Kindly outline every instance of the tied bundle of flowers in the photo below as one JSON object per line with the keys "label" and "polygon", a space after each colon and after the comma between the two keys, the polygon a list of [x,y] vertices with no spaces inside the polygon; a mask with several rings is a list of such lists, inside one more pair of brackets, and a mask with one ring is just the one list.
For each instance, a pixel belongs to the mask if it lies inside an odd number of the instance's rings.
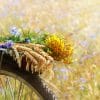
{"label": "tied bundle of flowers", "polygon": [[[46,33],[43,33],[39,34],[31,31],[25,32],[24,33],[24,34],[18,31],[20,30],[15,27],[13,27],[10,32],[10,36],[6,38],[8,40],[3,40],[7,42],[0,44],[0,48],[2,48],[7,49],[8,53],[15,59],[19,66],[20,67],[25,67],[26,70],[29,71],[31,70],[32,74],[33,72],[37,72],[41,73],[44,72],[44,71],[52,68],[54,60],[63,61],[67,63],[67,64],[71,63],[71,58],[73,51],[72,45],[67,43],[64,39],[59,37],[59,36],[55,34],[51,35]],[[24,65],[23,63],[24,61]],[[23,33],[23,30],[22,31]]]}

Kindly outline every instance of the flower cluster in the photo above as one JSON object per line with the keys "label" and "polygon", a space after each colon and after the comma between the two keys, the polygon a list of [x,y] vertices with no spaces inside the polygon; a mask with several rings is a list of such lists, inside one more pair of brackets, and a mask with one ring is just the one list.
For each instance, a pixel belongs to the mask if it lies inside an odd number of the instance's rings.
{"label": "flower cluster", "polygon": [[[46,40],[46,44],[49,49],[50,47],[51,53],[51,54],[54,58],[56,60],[62,60],[63,59],[70,58],[71,54],[72,56],[73,50],[72,45],[70,44],[68,44],[64,41],[65,40],[61,38],[56,35],[53,35],[49,36]],[[66,59],[68,60],[70,59]]]}
{"label": "flower cluster", "polygon": [[10,40],[6,42],[5,43],[0,45],[0,48],[11,48],[13,45],[13,41]]}
{"label": "flower cluster", "polygon": [[[22,33],[22,34],[20,33],[19,28],[15,27],[11,27],[10,30],[10,35],[11,33],[10,37],[6,38],[9,40],[6,40],[7,42],[1,45],[0,44],[0,48],[8,48],[12,47],[14,41],[16,44],[16,42],[19,43],[32,43],[45,45],[45,46],[48,51],[45,52],[49,53],[55,60],[62,61],[63,61],[68,64],[69,63],[73,60],[72,59],[71,57],[73,52],[73,48],[71,44],[69,44],[62,38],[61,38],[56,34],[51,35],[47,34],[44,33],[40,34],[37,35],[37,33],[31,32],[29,30],[28,34],[27,32]],[[23,34],[25,33],[25,37]]]}
{"label": "flower cluster", "polygon": [[15,27],[11,27],[10,29],[10,33],[15,36],[19,36],[20,34],[20,32],[18,28],[14,26]]}

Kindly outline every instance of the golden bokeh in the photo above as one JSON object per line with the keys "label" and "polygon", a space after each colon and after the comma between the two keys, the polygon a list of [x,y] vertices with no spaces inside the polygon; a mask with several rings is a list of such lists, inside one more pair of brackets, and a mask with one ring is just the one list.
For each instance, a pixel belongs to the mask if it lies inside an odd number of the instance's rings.
{"label": "golden bokeh", "polygon": [[34,32],[46,31],[51,33],[60,33],[64,35],[66,39],[71,39],[74,45],[73,49],[74,49],[73,59],[74,59],[73,63],[68,65],[69,64],[58,63],[60,62],[55,62],[54,70],[55,74],[53,79],[49,81],[55,84],[56,84],[57,88],[61,90],[64,95],[65,96],[69,98],[69,100],[99,100],[100,98],[100,46],[100,0],[0,0],[0,35],[5,35],[9,33],[9,28],[13,26],[20,28],[30,29],[36,31]]}

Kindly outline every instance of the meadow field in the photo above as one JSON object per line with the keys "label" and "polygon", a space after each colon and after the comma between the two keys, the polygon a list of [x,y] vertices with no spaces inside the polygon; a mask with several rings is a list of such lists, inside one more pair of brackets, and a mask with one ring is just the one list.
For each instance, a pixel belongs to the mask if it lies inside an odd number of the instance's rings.
{"label": "meadow field", "polygon": [[48,76],[48,77],[43,77],[47,80],[53,84],[55,84],[58,89],[61,90],[66,99],[71,100],[100,100],[100,0],[0,0],[0,36],[8,35],[11,27],[23,28],[27,30],[28,29],[33,30],[36,32],[46,31],[52,34],[54,33],[58,33],[63,34],[64,37],[73,43],[74,46],[73,61],[71,64],[65,64],[55,61],[55,63],[53,69],[54,73],[54,77],[51,79],[49,79],[49,75],[45,75]]}

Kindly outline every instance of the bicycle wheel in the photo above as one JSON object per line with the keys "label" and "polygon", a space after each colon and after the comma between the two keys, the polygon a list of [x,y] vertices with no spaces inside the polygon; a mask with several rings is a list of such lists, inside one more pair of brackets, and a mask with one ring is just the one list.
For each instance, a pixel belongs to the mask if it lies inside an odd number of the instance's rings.
{"label": "bicycle wheel", "polygon": [[55,93],[53,93],[53,91],[45,84],[44,80],[40,77],[38,73],[34,72],[33,74],[29,72],[28,72],[22,67],[24,66],[23,64],[21,68],[19,68],[17,62],[16,64],[16,60],[15,62],[12,57],[5,53],[4,51],[0,50],[0,59],[1,57],[0,62],[0,74],[3,75],[1,74],[12,77],[18,80],[22,83],[26,84],[32,91],[36,91],[34,92],[41,98],[39,99],[48,100],[53,100],[57,99],[55,95]]}

